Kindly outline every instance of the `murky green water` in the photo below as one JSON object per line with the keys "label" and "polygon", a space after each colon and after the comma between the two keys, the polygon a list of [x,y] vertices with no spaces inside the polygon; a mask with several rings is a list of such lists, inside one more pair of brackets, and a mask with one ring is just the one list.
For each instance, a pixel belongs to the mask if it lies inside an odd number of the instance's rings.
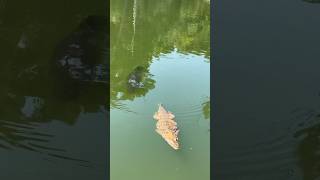
{"label": "murky green water", "polygon": [[213,72],[214,78],[214,103],[213,112],[215,116],[212,127],[213,136],[212,161],[213,170],[212,175],[214,179],[233,180],[320,180],[320,120],[319,116],[320,112],[319,84],[320,76],[319,70],[320,64],[319,37],[320,27],[319,19],[320,11],[320,4],[315,0],[270,0],[266,1],[244,0],[239,1],[227,0],[217,0],[215,6],[215,36],[214,49],[215,59]]}
{"label": "murky green water", "polygon": [[[111,0],[111,70],[110,74],[111,82],[111,110],[110,114],[111,120],[110,154],[111,180],[143,180],[147,179],[160,180],[164,179],[171,180],[177,180],[181,179],[192,180],[198,179],[208,180],[210,176],[209,129],[210,119],[209,115],[210,79],[209,43],[210,39],[210,5],[208,1],[198,0],[176,1],[120,0]],[[155,122],[153,115],[157,109],[157,103],[162,103],[176,115],[176,120],[180,129],[180,139],[181,149],[177,151],[173,150],[155,131]]]}
{"label": "murky green water", "polygon": [[107,36],[106,2],[102,1],[86,1],[64,0],[47,1],[33,0],[29,1],[7,0],[0,0],[0,87],[0,170],[1,168],[0,179],[9,180],[31,179],[36,180],[68,180],[73,179],[82,180],[107,178],[106,170],[107,166],[106,153],[107,138],[106,113],[108,98],[105,70]]}

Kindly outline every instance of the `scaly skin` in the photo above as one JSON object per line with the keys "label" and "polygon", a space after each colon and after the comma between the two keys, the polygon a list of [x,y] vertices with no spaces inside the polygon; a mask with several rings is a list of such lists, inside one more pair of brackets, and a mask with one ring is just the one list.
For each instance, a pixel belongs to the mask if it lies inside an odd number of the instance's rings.
{"label": "scaly skin", "polygon": [[165,140],[173,149],[178,150],[179,148],[178,137],[179,129],[177,128],[177,124],[174,120],[175,116],[170,112],[165,109],[161,104],[159,104],[159,108],[157,112],[155,113],[153,117],[157,120],[156,128],[156,132],[162,136]]}

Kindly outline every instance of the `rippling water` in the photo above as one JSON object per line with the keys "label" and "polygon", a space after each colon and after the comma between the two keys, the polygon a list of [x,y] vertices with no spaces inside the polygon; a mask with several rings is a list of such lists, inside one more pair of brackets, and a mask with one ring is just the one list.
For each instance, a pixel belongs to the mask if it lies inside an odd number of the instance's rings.
{"label": "rippling water", "polygon": [[[107,166],[106,153],[107,138],[106,105],[109,99],[106,83],[106,70],[102,68],[106,63],[106,52],[107,31],[105,27],[107,23],[106,10],[103,1],[78,2],[73,0],[45,2],[36,0],[28,1],[16,1],[0,0],[0,47],[1,51],[0,58],[0,102],[1,106],[0,113],[0,154],[1,158],[0,167],[1,171],[0,179],[11,180],[32,179],[36,180],[57,179],[103,179],[107,177],[106,170]],[[61,62],[69,62],[68,66],[62,66]]]}
{"label": "rippling water", "polygon": [[[152,2],[145,0],[111,0],[111,70],[110,74],[111,82],[111,110],[110,114],[111,118],[110,154],[111,180],[117,180],[130,179],[134,180],[149,179],[157,180],[164,179],[171,180],[185,179],[192,180],[196,179],[207,180],[210,176],[210,150],[209,146],[210,134],[210,60],[209,53],[210,5],[208,1],[197,1],[193,0],[181,1],[156,1]],[[180,130],[179,136],[181,149],[175,152],[155,131],[156,123],[152,116],[157,110],[159,102],[164,104],[167,109],[174,113]]]}
{"label": "rippling water", "polygon": [[318,47],[319,37],[318,33],[320,29],[319,22],[320,4],[310,3],[301,0],[293,1],[286,0],[280,1],[255,1],[251,0],[235,1],[225,0],[227,1],[216,1],[215,14],[215,37],[214,92],[214,101],[213,142],[213,179],[233,180],[237,179],[254,180],[286,179],[295,180],[316,180],[320,178],[319,117],[320,106],[319,89],[319,60],[320,54]]}

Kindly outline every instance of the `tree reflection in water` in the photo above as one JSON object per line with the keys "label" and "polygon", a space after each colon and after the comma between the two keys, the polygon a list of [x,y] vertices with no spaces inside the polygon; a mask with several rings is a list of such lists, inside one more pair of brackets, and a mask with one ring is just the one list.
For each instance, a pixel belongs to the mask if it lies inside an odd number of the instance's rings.
{"label": "tree reflection in water", "polygon": [[[89,164],[87,161],[71,157],[67,151],[62,147],[61,148],[51,147],[50,142],[55,135],[39,132],[41,125],[56,120],[64,122],[70,125],[74,125],[81,112],[107,112],[107,104],[109,99],[107,69],[107,50],[108,33],[106,24],[107,22],[107,17],[99,16],[89,16],[83,20],[73,32],[69,33],[65,39],[59,42],[55,39],[61,39],[62,35],[67,33],[54,33],[52,38],[46,31],[47,26],[30,24],[25,32],[23,32],[17,44],[13,43],[16,39],[11,37],[16,37],[15,32],[10,32],[12,36],[5,37],[0,35],[0,47],[4,51],[1,55],[0,78],[1,87],[0,92],[0,101],[1,105],[0,114],[0,147],[9,150],[13,150],[17,148],[40,153],[51,157],[74,161]],[[56,47],[53,58],[49,59],[42,59],[52,52],[52,47]],[[62,58],[69,62],[62,66],[58,66]],[[81,73],[80,77],[71,76],[77,73]],[[60,38],[54,37],[58,34]]]}
{"label": "tree reflection in water", "polygon": [[149,68],[153,60],[163,54],[171,52],[175,49],[180,53],[186,54],[191,53],[202,55],[209,59],[210,40],[208,37],[210,30],[210,18],[208,1],[201,0],[199,1],[190,0],[183,1],[179,0],[173,1],[155,1],[151,3],[147,0],[131,1],[123,0],[112,1],[110,10],[111,10],[110,24],[111,32],[111,57],[110,61],[111,71],[110,77],[111,99],[111,107],[116,108],[127,109],[120,101],[125,100],[134,100],[135,98],[145,96],[150,90],[155,88],[156,83],[149,71]]}

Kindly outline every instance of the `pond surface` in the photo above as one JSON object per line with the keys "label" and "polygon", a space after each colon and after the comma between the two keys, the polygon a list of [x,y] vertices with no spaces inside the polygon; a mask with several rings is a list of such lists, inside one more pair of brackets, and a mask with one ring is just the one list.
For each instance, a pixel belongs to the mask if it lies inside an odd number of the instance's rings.
{"label": "pond surface", "polygon": [[0,167],[0,179],[19,180],[23,179],[44,180],[72,180],[107,179],[107,128],[106,118],[107,114],[108,90],[105,66],[106,57],[107,27],[106,7],[103,1],[87,1],[63,0],[47,1],[33,0],[29,1],[7,0],[0,0],[0,60],[1,64],[0,69],[0,154],[1,158]]}
{"label": "pond surface", "polygon": [[233,180],[290,180],[320,180],[320,174],[320,117],[320,99],[319,95],[320,87],[320,60],[319,42],[320,22],[319,24],[320,8],[319,1],[285,0],[272,0],[266,1],[244,0],[238,1],[224,0],[215,2],[215,18],[214,67],[213,71],[214,77],[214,105],[213,110],[214,118],[212,127],[213,137],[212,162],[213,170],[212,175],[214,179]]}
{"label": "pond surface", "polygon": [[[171,1],[125,0],[111,0],[111,50],[110,75],[111,83],[110,140],[111,150],[110,154],[111,180],[123,180],[127,179],[134,180],[148,179],[157,180],[177,180],[181,179],[192,180],[198,179],[209,180],[210,174],[210,104],[210,45],[210,5],[208,1],[199,0]],[[157,110],[160,102],[176,116],[176,121],[180,129],[179,138],[181,149],[175,152],[155,131],[157,122],[153,119],[153,115]]]}

